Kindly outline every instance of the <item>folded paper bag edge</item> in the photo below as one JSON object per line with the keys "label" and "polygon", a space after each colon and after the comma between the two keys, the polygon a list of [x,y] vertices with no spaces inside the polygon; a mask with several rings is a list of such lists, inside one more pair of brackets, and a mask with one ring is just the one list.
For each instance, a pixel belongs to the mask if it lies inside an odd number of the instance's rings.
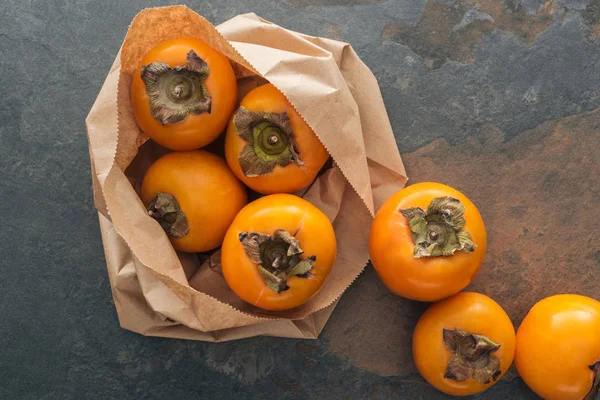
{"label": "folded paper bag edge", "polygon": [[[354,101],[343,75],[331,51],[308,40],[305,36],[268,21],[252,13],[237,16],[215,27],[219,32],[252,68],[257,71],[271,83],[280,90],[305,122],[310,126],[340,168],[346,179],[361,199],[371,215],[375,213],[364,141],[358,107]],[[297,82],[291,79],[292,75],[287,73],[286,62],[293,68],[299,69],[310,60],[304,57],[296,60],[291,56],[286,60],[276,60],[276,64],[264,63],[261,61],[272,59],[264,54],[273,48],[276,52],[280,47],[270,47],[272,34],[260,36],[263,40],[256,39],[260,35],[246,35],[231,27],[239,28],[239,24],[248,23],[252,26],[244,28],[276,30],[305,44],[325,52],[330,56],[335,66],[324,63],[323,57],[313,57],[320,63],[320,67],[327,71],[335,82],[338,90],[322,100],[326,103],[336,102],[342,106],[354,106],[354,110],[345,110],[347,115],[355,121],[345,121],[339,124],[332,123],[330,114],[323,111],[328,106],[318,107],[311,103],[320,99],[307,99],[305,91],[301,94],[297,89],[303,76],[296,74]],[[343,146],[334,139],[331,132],[337,132],[342,129],[347,139],[355,138]],[[255,57],[258,47],[262,47],[261,57]],[[347,157],[348,152],[359,157]],[[353,142],[357,144],[353,147],[348,145]],[[324,124],[330,126],[315,128]],[[353,131],[352,125],[359,125]],[[331,145],[335,140],[337,145]],[[362,133],[353,135],[357,131]],[[348,42],[343,44],[349,46]]]}

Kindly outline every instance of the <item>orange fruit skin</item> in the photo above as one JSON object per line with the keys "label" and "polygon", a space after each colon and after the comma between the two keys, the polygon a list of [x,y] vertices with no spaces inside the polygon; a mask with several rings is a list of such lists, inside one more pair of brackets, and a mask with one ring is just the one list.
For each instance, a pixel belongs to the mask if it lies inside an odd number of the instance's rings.
{"label": "orange fruit skin", "polygon": [[533,306],[519,327],[517,334],[517,349],[515,359],[515,364],[521,377],[529,387],[541,397],[547,400],[581,400],[591,391],[594,375],[593,371],[588,368],[600,362],[600,302],[589,297],[570,294],[562,294],[545,298]]}
{"label": "orange fruit skin", "polygon": [[223,159],[211,153],[201,150],[185,152],[175,152],[167,154],[154,162],[147,171],[142,184],[141,195],[143,202],[147,207],[158,192],[168,193],[174,196],[178,202],[181,210],[187,217],[189,228],[189,232],[181,238],[169,238],[175,249],[187,252],[201,252],[211,250],[220,246],[227,230],[238,212],[247,202],[246,188],[232,173]]}

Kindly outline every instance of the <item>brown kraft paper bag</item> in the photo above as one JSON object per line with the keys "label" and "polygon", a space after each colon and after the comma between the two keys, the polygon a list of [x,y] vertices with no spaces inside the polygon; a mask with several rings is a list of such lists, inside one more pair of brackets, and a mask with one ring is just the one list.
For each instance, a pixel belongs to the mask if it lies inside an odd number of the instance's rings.
{"label": "brown kraft paper bag", "polygon": [[[135,17],[103,86],[86,120],[89,143],[95,204],[97,208],[112,292],[120,323],[123,328],[146,335],[212,341],[224,341],[260,335],[315,339],[323,328],[341,295],[360,274],[368,261],[368,234],[374,213],[387,197],[403,187],[407,179],[376,79],[347,43],[304,35],[284,29],[252,14],[240,15],[216,27],[183,5],[143,10]],[[301,196],[323,211],[333,224],[338,244],[338,255],[331,273],[320,291],[306,304],[285,312],[266,312],[242,301],[227,286],[219,270],[208,261],[201,263],[198,255],[176,252],[159,224],[148,216],[137,192],[148,165],[167,151],[149,140],[136,125],[130,104],[129,89],[135,68],[145,53],[161,41],[185,36],[202,39],[230,59],[238,78],[240,97],[254,87],[268,81],[282,91],[315,132],[332,156],[333,162]]]}

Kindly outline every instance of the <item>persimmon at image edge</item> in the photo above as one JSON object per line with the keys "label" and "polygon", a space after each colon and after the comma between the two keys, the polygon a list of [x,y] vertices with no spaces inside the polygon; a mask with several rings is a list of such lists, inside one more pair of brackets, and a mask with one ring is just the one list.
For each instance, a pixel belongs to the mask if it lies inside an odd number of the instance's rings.
{"label": "persimmon at image edge", "polygon": [[[175,150],[191,150],[205,146],[217,138],[225,128],[237,102],[237,83],[234,71],[228,59],[199,39],[191,38],[180,38],[161,42],[153,48],[143,57],[134,73],[131,86],[131,95],[132,107],[136,121],[143,132],[153,140],[165,147]],[[183,67],[176,71],[175,67]]]}
{"label": "persimmon at image edge", "polygon": [[[369,248],[372,263],[380,279],[395,294],[414,300],[432,302],[448,297],[462,290],[470,283],[482,264],[486,249],[486,235],[485,226],[477,208],[467,197],[455,189],[443,184],[431,182],[424,182],[409,186],[397,192],[387,199],[376,214],[370,233]],[[456,250],[450,248],[454,255],[438,256],[423,250],[433,243],[429,236],[435,224],[426,220],[437,218],[436,213],[428,215],[427,211],[439,211],[439,205],[454,199],[459,202],[450,202],[450,207],[460,204],[464,209],[464,214],[458,209],[457,217],[464,216],[461,228],[455,235],[469,234],[473,248]],[[411,230],[411,217],[414,226],[423,226],[427,235],[416,236]],[[448,236],[437,235],[434,240],[442,240]],[[454,232],[448,227],[443,227],[443,231]],[[415,243],[415,236],[421,243]]]}
{"label": "persimmon at image edge", "polygon": [[[469,292],[462,292],[430,305],[418,321],[413,334],[413,355],[417,368],[422,376],[433,386],[444,393],[456,396],[476,394],[488,389],[502,378],[512,364],[515,350],[515,331],[509,317],[499,304],[489,297],[479,293]],[[483,352],[475,351],[476,348],[485,349]]]}
{"label": "persimmon at image edge", "polygon": [[[302,198],[287,194],[276,194],[262,197],[250,203],[240,211],[228,230],[223,243],[221,255],[222,270],[226,281],[235,294],[248,303],[260,308],[271,311],[282,311],[297,307],[307,302],[320,290],[333,266],[337,252],[335,236],[331,223],[322,211]],[[279,293],[267,281],[267,274],[261,273],[260,267],[268,268],[273,273],[272,262],[276,257],[272,254],[261,254],[261,264],[253,262],[246,251],[245,242],[252,234],[263,234],[274,239],[278,230],[284,231],[298,241],[298,245],[302,250],[298,261],[311,262],[311,268],[306,276],[287,275],[295,265],[282,267],[285,286]]]}
{"label": "persimmon at image edge", "polygon": [[246,189],[231,172],[223,158],[203,150],[195,150],[187,152],[173,152],[165,155],[154,162],[147,171],[142,183],[141,194],[142,201],[148,209],[150,215],[156,219],[167,234],[175,249],[187,252],[201,252],[211,250],[220,246],[231,221],[247,202]]}
{"label": "persimmon at image edge", "polygon": [[296,192],[311,184],[330,156],[318,137],[281,92],[273,84],[265,84],[250,91],[241,101],[240,106],[229,122],[226,135],[225,152],[227,161],[234,174],[251,189],[263,194],[286,193]]}
{"label": "persimmon at image edge", "polygon": [[[600,386],[600,335],[600,302],[589,297],[572,294],[559,294],[542,299],[532,307],[522,322],[517,333],[517,351],[515,357],[515,365],[525,383],[540,396],[549,400],[596,400]],[[558,359],[560,364],[556,365]]]}

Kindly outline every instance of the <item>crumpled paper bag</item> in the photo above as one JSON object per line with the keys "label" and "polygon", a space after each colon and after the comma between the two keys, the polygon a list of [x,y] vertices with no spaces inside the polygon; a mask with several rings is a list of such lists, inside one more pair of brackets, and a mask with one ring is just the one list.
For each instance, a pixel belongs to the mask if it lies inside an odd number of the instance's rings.
{"label": "crumpled paper bag", "polygon": [[[305,35],[284,29],[252,14],[240,15],[216,27],[183,5],[143,10],[135,17],[103,86],[86,120],[89,143],[95,204],[98,210],[111,288],[121,327],[146,335],[213,341],[222,341],[261,335],[300,338],[316,338],[324,326],[341,295],[360,274],[368,261],[368,234],[374,212],[387,197],[403,187],[407,179],[376,79],[347,43]],[[129,89],[135,67],[146,52],[161,41],[184,36],[198,37],[230,58],[238,77],[240,96],[259,84],[269,81],[281,90],[313,129],[333,158],[332,166],[321,174],[311,186],[300,195],[321,209],[332,220],[338,243],[338,256],[331,273],[321,290],[306,304],[286,312],[266,312],[244,302],[228,288],[219,270],[198,255],[176,252],[158,223],[149,217],[138,195],[140,184],[148,165],[167,151],[149,140],[136,125],[130,104]]]}

